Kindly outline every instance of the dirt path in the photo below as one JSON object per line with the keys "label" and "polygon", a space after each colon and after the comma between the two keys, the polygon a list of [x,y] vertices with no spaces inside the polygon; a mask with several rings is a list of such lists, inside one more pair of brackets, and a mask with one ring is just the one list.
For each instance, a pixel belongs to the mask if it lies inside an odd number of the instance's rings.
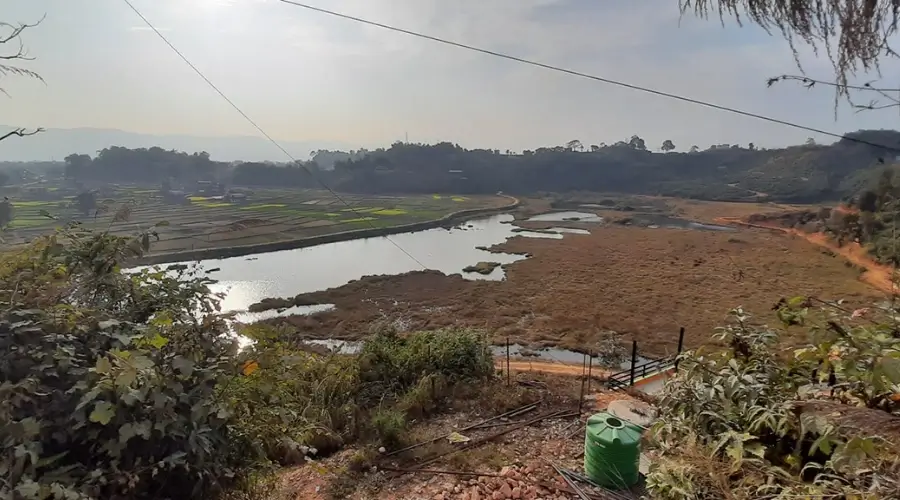
{"label": "dirt path", "polygon": [[[509,366],[512,371],[523,372],[537,372],[569,376],[581,376],[583,372],[583,367],[579,364],[567,364],[556,362],[524,360],[511,360]],[[597,367],[593,367],[591,374],[598,376],[608,375],[610,371]],[[507,369],[505,359],[495,359],[495,368],[503,370]]]}
{"label": "dirt path", "polygon": [[[861,245],[854,242],[839,246],[822,233],[808,233],[792,228],[787,228],[772,224],[750,223],[735,217],[720,217],[715,220],[720,223],[770,230],[775,230],[800,237],[814,244],[827,249],[843,257],[853,264],[865,269],[862,280],[881,291],[892,294],[895,290],[892,278],[894,270],[889,266],[875,262]],[[839,206],[838,210],[849,213],[851,209]]]}

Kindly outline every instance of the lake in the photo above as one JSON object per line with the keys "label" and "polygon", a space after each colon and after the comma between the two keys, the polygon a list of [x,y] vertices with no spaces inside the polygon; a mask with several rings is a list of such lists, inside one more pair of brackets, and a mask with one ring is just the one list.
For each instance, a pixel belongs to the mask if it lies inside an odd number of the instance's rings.
{"label": "lake", "polygon": [[[526,256],[491,252],[475,248],[493,246],[515,236],[512,214],[503,214],[469,221],[451,229],[437,228],[388,236],[358,239],[325,244],[304,248],[237,257],[200,261],[202,269],[220,269],[209,276],[220,281],[212,287],[214,292],[224,292],[223,311],[245,311],[250,305],[268,297],[292,297],[298,294],[338,287],[367,275],[394,275],[427,268],[448,274],[462,274],[466,279],[504,280],[505,272],[499,267],[489,274],[462,273],[462,268],[483,261],[499,262],[505,264],[523,260]],[[268,315],[252,316],[248,314],[243,319],[268,317]]]}
{"label": "lake", "polygon": [[[269,311],[253,314],[245,312],[250,305],[269,297],[292,297],[298,294],[338,287],[367,275],[395,275],[426,268],[448,274],[460,274],[467,279],[501,280],[506,277],[500,266],[487,275],[461,272],[464,267],[484,261],[506,264],[525,259],[522,255],[489,252],[475,247],[488,248],[515,236],[562,239],[564,234],[590,234],[586,229],[554,227],[547,232],[516,232],[517,226],[509,223],[515,219],[512,215],[502,214],[468,221],[452,228],[436,228],[387,236],[356,239],[302,248],[244,256],[199,261],[200,268],[219,270],[209,275],[218,281],[211,290],[226,294],[221,306],[224,312],[241,311],[239,321],[255,321],[288,314],[307,314],[327,309],[331,305],[302,306],[285,311]],[[570,211],[543,214],[527,219],[535,221],[557,221],[577,217],[582,222],[601,222],[602,218],[591,213]],[[673,218],[655,218],[647,222],[697,229],[732,230],[724,227],[704,225]]]}

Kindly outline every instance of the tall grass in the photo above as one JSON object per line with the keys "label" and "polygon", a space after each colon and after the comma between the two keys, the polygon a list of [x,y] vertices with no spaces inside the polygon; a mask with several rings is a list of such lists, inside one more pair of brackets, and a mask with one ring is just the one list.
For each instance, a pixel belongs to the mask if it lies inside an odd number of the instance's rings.
{"label": "tall grass", "polygon": [[248,366],[259,366],[226,386],[222,394],[238,417],[238,432],[255,443],[270,460],[282,463],[294,463],[304,460],[305,456],[332,452],[347,443],[359,440],[378,442],[389,448],[401,445],[409,419],[417,419],[440,410],[443,397],[459,382],[489,378],[494,371],[488,343],[482,335],[467,330],[414,333],[402,336],[390,331],[378,333],[365,341],[358,356],[324,355],[308,352],[280,340],[275,332],[267,334],[255,325],[253,335],[257,342],[246,354]]}

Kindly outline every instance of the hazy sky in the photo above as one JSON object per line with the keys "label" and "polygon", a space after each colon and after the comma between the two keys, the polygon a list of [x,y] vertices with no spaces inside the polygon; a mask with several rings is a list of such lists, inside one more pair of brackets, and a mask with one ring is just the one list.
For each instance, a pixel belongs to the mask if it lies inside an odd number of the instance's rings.
{"label": "hazy sky", "polygon": [[[272,0],[133,0],[136,6],[217,85],[272,136],[286,140],[336,141],[367,147],[386,145],[405,134],[414,142],[455,141],[464,146],[519,150],[580,139],[586,144],[621,140],[637,132],[653,147],[670,138],[681,149],[713,143],[754,143],[770,146],[801,142],[812,134],[470,52],[316,13]],[[766,88],[766,77],[798,71],[786,42],[759,29],[680,17],[676,0],[308,0],[314,5],[519,56],[839,132],[868,128],[897,128],[900,118],[896,111],[856,114],[844,108],[835,122],[830,89],[805,90],[791,83]],[[2,22],[33,21],[46,13],[45,23],[27,32],[25,41],[36,60],[27,65],[42,74],[47,84],[20,78],[2,78],[2,124],[62,128],[86,127],[113,128],[152,134],[253,135],[257,132],[202,81],[120,0],[0,0]],[[806,52],[803,61],[810,76],[830,78],[831,64]],[[896,65],[886,68],[886,82],[900,80]]]}

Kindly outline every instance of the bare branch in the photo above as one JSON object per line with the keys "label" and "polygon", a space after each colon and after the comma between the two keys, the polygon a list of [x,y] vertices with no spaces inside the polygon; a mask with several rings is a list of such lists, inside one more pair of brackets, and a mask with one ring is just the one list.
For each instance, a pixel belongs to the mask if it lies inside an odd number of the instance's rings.
{"label": "bare branch", "polygon": [[8,138],[13,136],[24,137],[34,135],[44,131],[44,128],[39,128],[29,131],[23,128],[19,128],[14,130],[0,136],[0,142]]}
{"label": "bare branch", "polygon": [[[24,31],[37,26],[44,20],[45,16],[38,21],[32,24],[21,23],[14,25],[4,22],[0,22],[0,32],[6,33],[0,36],[0,61],[29,61],[34,59],[29,56],[21,37]],[[32,70],[8,64],[0,64],[0,77],[17,76],[22,76],[39,80],[43,82],[43,78],[39,74]],[[5,50],[5,45],[14,43],[18,46],[12,51]],[[7,93],[1,87],[0,92]]]}
{"label": "bare branch", "polygon": [[[46,15],[33,24],[21,23],[15,25],[0,21],[0,51],[5,51],[7,44],[16,43],[17,47],[14,51],[0,52],[0,61],[27,61],[34,60],[28,54],[21,37],[22,33],[28,29],[38,26],[45,19]],[[44,83],[43,78],[36,71],[8,64],[0,64],[0,78],[12,76],[19,76],[36,79]],[[13,136],[22,137],[30,136],[45,131],[41,127],[30,131],[24,128],[18,128],[0,136],[0,142]],[[0,86],[0,92],[9,96],[5,89]]]}
{"label": "bare branch", "polygon": [[809,89],[817,85],[835,87],[847,90],[852,90],[873,91],[882,93],[885,92],[900,92],[900,88],[883,88],[873,87],[871,81],[862,85],[856,85],[842,84],[835,82],[814,79],[800,75],[785,75],[769,78],[766,85],[771,86],[780,81],[793,80],[801,83]]}
{"label": "bare branch", "polygon": [[847,95],[848,90],[853,90],[847,81],[859,72],[880,71],[879,61],[882,57],[899,55],[890,47],[889,39],[897,33],[900,20],[900,1],[896,0],[679,0],[682,15],[691,12],[698,17],[707,18],[711,15],[718,16],[723,22],[726,17],[734,18],[740,25],[743,19],[748,19],[770,33],[779,31],[791,47],[798,67],[802,72],[797,41],[807,44],[817,55],[821,47],[832,63],[835,73],[835,83],[836,95]]}

